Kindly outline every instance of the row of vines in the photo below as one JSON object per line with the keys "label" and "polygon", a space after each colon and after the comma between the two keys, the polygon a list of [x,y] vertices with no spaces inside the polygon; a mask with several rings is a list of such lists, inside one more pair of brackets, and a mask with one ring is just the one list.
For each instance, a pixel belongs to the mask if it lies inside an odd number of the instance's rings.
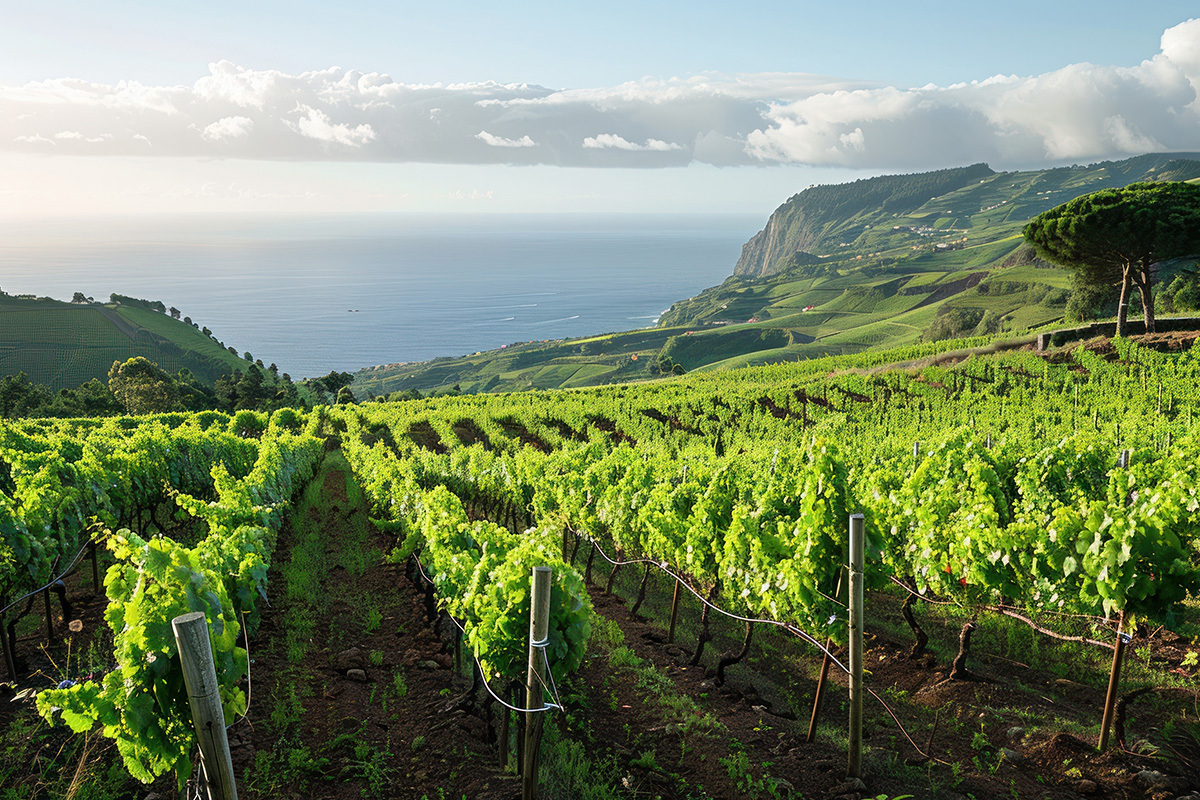
{"label": "row of vines", "polygon": [[253,629],[258,620],[257,603],[265,594],[267,573],[286,502],[310,478],[323,451],[323,441],[305,430],[305,418],[288,409],[269,417],[248,411],[231,418],[216,413],[116,420],[88,420],[0,425],[0,460],[5,491],[0,496],[0,526],[4,539],[2,579],[5,595],[11,598],[43,584],[96,536],[117,560],[103,579],[109,602],[104,618],[114,634],[114,668],[102,676],[38,693],[38,710],[48,718],[57,713],[77,733],[99,726],[104,736],[114,739],[129,773],[146,782],[171,770],[183,779],[191,774],[192,733],[187,695],[171,625],[172,618],[194,610],[206,614],[228,722],[245,710],[246,695],[239,685],[248,668],[244,626]]}
{"label": "row of vines", "polygon": [[[1182,600],[1200,590],[1200,503],[1195,482],[1200,444],[1192,433],[1191,416],[1200,375],[1194,355],[1160,355],[1121,341],[1109,355],[1080,349],[1055,365],[1028,351],[875,374],[852,357],[659,384],[583,392],[531,393],[332,409],[351,464],[401,543],[398,555],[420,552],[452,613],[475,623],[468,636],[481,660],[509,646],[513,665],[522,656],[520,637],[529,601],[499,604],[512,610],[501,625],[483,619],[470,603],[482,588],[509,583],[491,570],[490,554],[520,545],[560,563],[565,532],[579,532],[622,559],[656,561],[687,581],[696,592],[734,612],[799,626],[815,637],[845,637],[846,614],[834,594],[845,551],[847,514],[866,513],[872,583],[900,582],[916,592],[980,611],[993,607],[1174,624]],[[582,604],[572,568],[568,596]]]}
{"label": "row of vines", "polygon": [[[861,510],[867,519],[869,581],[902,583],[916,593],[980,610],[1001,607],[1175,623],[1181,601],[1200,590],[1200,447],[1191,418],[1200,390],[1200,356],[1159,354],[1119,340],[1107,353],[1079,349],[1052,362],[1028,351],[882,370],[889,356],[866,354],[593,390],[443,398],[274,413],[0,424],[0,586],[10,599],[44,584],[98,529],[117,561],[105,578],[118,667],[103,678],[39,694],[39,709],[82,731],[100,724],[137,778],[191,773],[187,704],[169,625],[175,615],[200,609],[210,620],[228,722],[244,710],[245,627],[253,627],[286,502],[310,478],[323,449],[337,442],[375,507],[375,525],[395,535],[395,560],[413,559],[431,578],[443,608],[463,625],[465,641],[488,680],[517,678],[527,657],[530,569],[545,564],[554,570],[548,657],[556,680],[578,667],[585,652],[591,613],[584,575],[576,564],[577,542],[591,540],[620,558],[667,567],[699,595],[736,613],[799,627],[813,637],[844,639],[847,618],[834,590],[845,558],[847,515]],[[931,351],[890,354],[890,359],[928,357]],[[178,521],[191,520],[201,533],[185,534]]]}

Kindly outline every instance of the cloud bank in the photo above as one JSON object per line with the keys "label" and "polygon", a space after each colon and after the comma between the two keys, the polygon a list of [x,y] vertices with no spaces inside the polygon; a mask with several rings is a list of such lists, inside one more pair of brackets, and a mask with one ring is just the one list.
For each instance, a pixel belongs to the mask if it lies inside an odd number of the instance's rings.
{"label": "cloud bank", "polygon": [[647,78],[611,87],[570,89],[490,82],[440,85],[404,84],[385,75],[333,68],[299,74],[248,70],[222,60],[191,86],[147,86],[130,81],[112,86],[68,78],[0,88],[0,149],[28,153],[165,156],[270,160],[311,160],[628,167],[669,167],[698,162],[721,166],[785,163],[860,168],[920,168],[983,161],[1002,166],[1078,160],[1154,151],[1200,149],[1200,19],[1186,21],[1163,32],[1160,50],[1136,66],[1071,65],[1037,76],[997,76],[977,82],[915,88],[880,86],[807,74],[706,75],[662,80]]}

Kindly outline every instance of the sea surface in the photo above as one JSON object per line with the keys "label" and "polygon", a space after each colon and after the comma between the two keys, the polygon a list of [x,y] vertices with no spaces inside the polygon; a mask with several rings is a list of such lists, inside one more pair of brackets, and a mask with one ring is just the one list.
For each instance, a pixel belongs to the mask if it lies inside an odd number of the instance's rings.
{"label": "sea surface", "polygon": [[69,300],[77,290],[100,301],[113,293],[161,301],[212,330],[216,338],[299,378],[375,365],[468,354],[517,342],[575,337],[652,326],[664,309],[731,275],[742,245],[762,226],[765,217],[741,215],[435,215],[405,214],[308,218],[211,216],[0,222],[0,289],[10,294],[33,294]]}

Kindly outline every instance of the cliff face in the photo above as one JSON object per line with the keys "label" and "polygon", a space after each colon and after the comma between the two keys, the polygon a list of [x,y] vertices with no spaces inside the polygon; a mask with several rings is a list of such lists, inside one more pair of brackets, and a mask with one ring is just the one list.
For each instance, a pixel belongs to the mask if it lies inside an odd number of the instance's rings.
{"label": "cliff face", "polygon": [[843,236],[894,213],[912,211],[933,198],[996,175],[985,163],[971,166],[910,175],[894,175],[860,180],[847,184],[811,187],[791,198],[773,213],[764,229],[746,243],[734,271],[735,275],[761,277],[781,271],[796,252],[817,253],[829,252]]}
{"label": "cliff face", "polygon": [[807,223],[802,195],[797,195],[776,210],[768,220],[766,227],[743,245],[742,252],[734,270],[734,275],[745,275],[753,277],[761,277],[781,270],[789,257],[798,251],[809,251],[817,242],[817,232]]}

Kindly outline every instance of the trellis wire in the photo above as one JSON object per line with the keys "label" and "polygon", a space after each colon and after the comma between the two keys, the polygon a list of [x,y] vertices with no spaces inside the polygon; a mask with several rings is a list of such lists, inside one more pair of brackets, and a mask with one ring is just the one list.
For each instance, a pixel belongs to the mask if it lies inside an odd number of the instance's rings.
{"label": "trellis wire", "polygon": [[70,574],[82,559],[84,553],[94,541],[90,538],[81,547],[66,570],[53,579],[48,583],[19,597],[12,602],[0,609],[0,614],[4,614],[10,609],[24,600],[46,590],[51,588]]}
{"label": "trellis wire", "polygon": [[[525,713],[539,713],[552,710],[562,710],[561,702],[556,689],[551,692],[555,703],[548,703],[543,700],[543,707],[530,709],[513,706],[501,698],[491,687],[477,655],[472,651],[472,656],[479,670],[482,682],[485,688],[494,700],[510,710]],[[547,671],[553,687],[553,677],[545,651],[548,641],[532,643],[534,647],[540,648],[546,661]],[[425,572],[418,558],[414,555],[413,560],[421,576],[432,586],[436,586]],[[453,615],[447,614],[447,618],[465,635],[466,629]]]}
{"label": "trellis wire", "polygon": [[[733,619],[748,623],[760,623],[781,628],[811,644],[825,655],[845,673],[849,674],[850,670],[826,647],[815,638],[792,623],[786,623],[775,620],[744,617],[725,610],[712,603],[702,596],[677,574],[661,563],[648,559],[641,559],[619,562],[609,557],[594,539],[586,533],[567,528],[573,533],[586,539],[591,543],[604,559],[615,566],[639,563],[650,563],[677,580],[705,605],[717,612]],[[948,763],[927,754],[917,745],[893,711],[878,693],[870,687],[864,686],[865,690],[881,705],[916,752],[927,760]]]}

